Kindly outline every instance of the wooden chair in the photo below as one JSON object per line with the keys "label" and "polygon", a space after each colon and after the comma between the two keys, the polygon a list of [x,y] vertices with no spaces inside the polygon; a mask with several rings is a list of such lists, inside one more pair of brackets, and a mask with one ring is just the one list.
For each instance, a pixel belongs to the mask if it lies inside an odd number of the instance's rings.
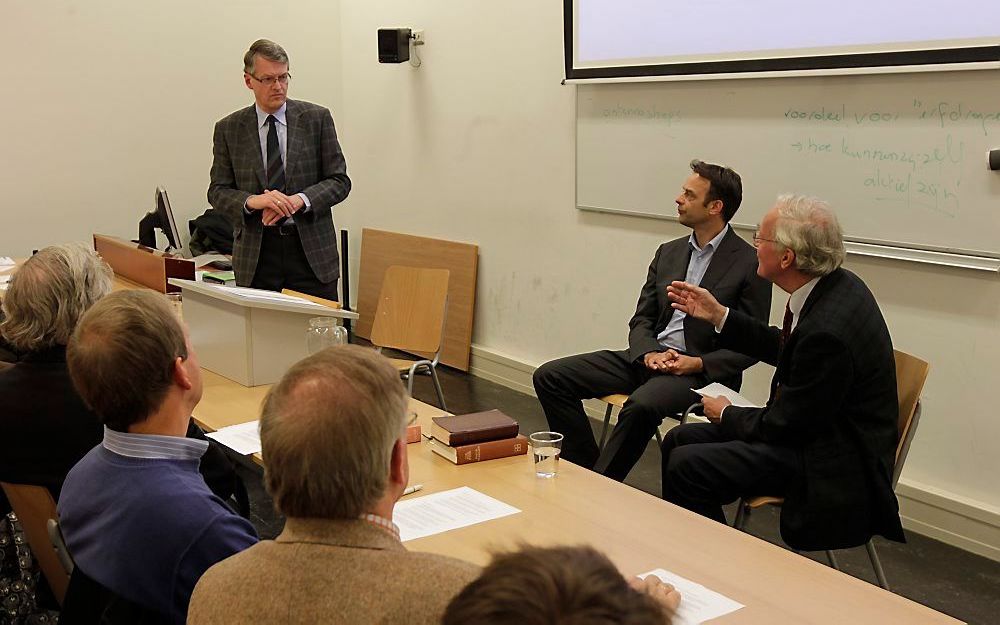
{"label": "wooden chair", "polygon": [[442,388],[436,370],[440,357],[450,272],[446,270],[409,267],[394,265],[386,270],[371,332],[371,341],[378,349],[389,348],[417,354],[421,359],[415,361],[406,359],[389,359],[408,383],[408,392],[412,395],[414,377],[418,372],[431,375],[441,408],[447,411]]}
{"label": "wooden chair", "polygon": [[[898,439],[892,477],[892,487],[896,486],[918,424],[921,411],[920,395],[929,371],[929,364],[921,359],[896,349],[894,353],[897,383],[898,407],[898,419],[897,423]],[[734,527],[743,530],[752,511],[766,505],[783,505],[783,497],[765,496],[743,497],[739,503]],[[880,586],[885,589],[890,590],[872,539],[865,546]],[[831,566],[835,569],[839,568],[832,550],[826,550],[826,554]]]}
{"label": "wooden chair", "polygon": [[47,488],[35,485],[12,484],[4,482],[0,484],[14,511],[21,523],[30,548],[59,604],[63,605],[70,576],[64,567],[49,537],[48,522],[57,519],[56,504]]}

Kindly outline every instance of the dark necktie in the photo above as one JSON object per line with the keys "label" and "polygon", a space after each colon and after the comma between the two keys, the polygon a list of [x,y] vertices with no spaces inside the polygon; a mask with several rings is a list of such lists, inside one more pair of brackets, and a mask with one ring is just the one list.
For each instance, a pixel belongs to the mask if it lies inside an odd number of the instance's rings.
{"label": "dark necktie", "polygon": [[267,138],[266,188],[272,190],[285,191],[285,172],[280,150],[277,133],[277,119],[272,115],[268,115],[266,122],[269,126]]}
{"label": "dark necktie", "polygon": [[792,329],[793,315],[787,302],[786,305],[781,331],[780,342],[781,347],[783,347],[787,340]]}

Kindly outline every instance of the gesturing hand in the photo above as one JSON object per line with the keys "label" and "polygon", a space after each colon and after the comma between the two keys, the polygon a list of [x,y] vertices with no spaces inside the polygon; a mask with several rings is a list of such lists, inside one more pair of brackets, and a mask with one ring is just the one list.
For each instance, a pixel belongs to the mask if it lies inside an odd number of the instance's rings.
{"label": "gesturing hand", "polygon": [[682,281],[674,281],[667,288],[667,295],[671,302],[672,307],[685,313],[691,317],[708,321],[717,327],[722,321],[725,314],[726,308],[720,304],[708,290]]}

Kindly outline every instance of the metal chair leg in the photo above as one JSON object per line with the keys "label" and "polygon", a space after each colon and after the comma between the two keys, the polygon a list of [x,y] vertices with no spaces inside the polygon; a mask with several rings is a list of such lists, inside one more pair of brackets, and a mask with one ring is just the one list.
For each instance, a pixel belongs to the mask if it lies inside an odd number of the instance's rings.
{"label": "metal chair leg", "polygon": [[445,401],[442,387],[439,380],[435,366],[429,366],[430,372],[442,410],[448,411]]}
{"label": "metal chair leg", "polygon": [[415,374],[418,364],[413,364],[409,369],[407,376],[407,381],[408,395],[413,398],[413,387]]}
{"label": "metal chair leg", "polygon": [[750,511],[744,500],[741,498],[738,503],[738,506],[736,516],[734,520],[733,527],[743,532],[750,512]]}
{"label": "metal chair leg", "polygon": [[834,570],[840,570],[838,563],[832,550],[826,550],[826,554],[830,565]]}
{"label": "metal chair leg", "polygon": [[866,548],[880,587],[886,590],[890,590],[881,564],[873,542],[871,539],[866,544]]}
{"label": "metal chair leg", "polygon": [[603,451],[605,443],[614,406],[615,405],[608,403],[606,410],[603,425],[599,444],[598,448]]}

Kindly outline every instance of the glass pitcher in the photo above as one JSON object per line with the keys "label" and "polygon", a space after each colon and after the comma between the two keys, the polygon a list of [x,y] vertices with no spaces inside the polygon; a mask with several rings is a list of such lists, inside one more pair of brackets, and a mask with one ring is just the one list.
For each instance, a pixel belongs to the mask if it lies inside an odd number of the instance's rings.
{"label": "glass pitcher", "polygon": [[333,317],[318,317],[309,319],[309,326],[306,332],[308,353],[312,355],[330,346],[348,344],[348,337],[346,329],[338,323],[337,319]]}

